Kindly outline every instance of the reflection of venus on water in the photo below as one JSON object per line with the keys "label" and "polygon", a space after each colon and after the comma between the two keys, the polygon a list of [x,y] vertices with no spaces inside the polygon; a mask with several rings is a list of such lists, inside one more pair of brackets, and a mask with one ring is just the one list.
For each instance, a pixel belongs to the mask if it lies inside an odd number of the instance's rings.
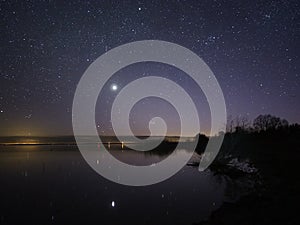
{"label": "reflection of venus on water", "polygon": [[[31,209],[27,206],[37,201],[39,205],[35,213],[41,215],[52,215],[54,208],[63,211],[64,215],[73,215],[74,208],[95,221],[101,216],[105,221],[109,219],[112,224],[121,224],[117,219],[122,218],[122,224],[132,224],[132,217],[127,216],[134,211],[139,214],[141,219],[149,217],[149,212],[145,208],[151,210],[151,216],[157,221],[164,221],[165,225],[183,224],[191,224],[209,216],[212,211],[221,205],[222,201],[226,198],[225,193],[226,179],[221,179],[208,170],[201,173],[195,168],[186,166],[171,178],[159,184],[149,187],[137,188],[118,185],[105,179],[90,169],[75,146],[69,146],[21,145],[19,146],[0,146],[0,149],[17,149],[17,151],[0,151],[1,190],[1,202],[18,202],[18,209],[14,204],[8,205],[4,209],[4,214],[13,215],[13,212],[31,214]],[[166,156],[153,153],[140,152],[128,150],[121,151],[121,143],[111,146],[110,152],[114,156],[123,161],[137,166],[143,164],[154,166],[156,162],[161,160]],[[109,209],[117,210],[118,217],[109,216]],[[168,211],[168,216],[179,219],[177,224],[165,216]],[[20,192],[20,187],[27,192],[21,196],[14,194]],[[94,164],[100,164],[102,159],[95,158]],[[32,147],[36,148],[36,152],[27,150]],[[177,154],[186,154],[184,149]],[[52,202],[53,208],[49,208],[49,202]],[[59,218],[60,214],[57,214],[54,218]],[[140,225],[144,221],[138,221]]]}

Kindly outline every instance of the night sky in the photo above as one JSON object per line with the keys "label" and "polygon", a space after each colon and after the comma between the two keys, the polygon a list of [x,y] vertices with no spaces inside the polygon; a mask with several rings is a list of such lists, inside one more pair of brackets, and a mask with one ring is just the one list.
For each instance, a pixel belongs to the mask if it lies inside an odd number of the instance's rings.
{"label": "night sky", "polygon": [[[279,1],[205,1],[94,1],[1,1],[0,10],[1,21],[0,32],[1,51],[0,88],[0,135],[72,135],[72,103],[77,83],[88,66],[101,55],[110,49],[129,42],[148,39],[155,39],[177,43],[195,52],[207,63],[217,78],[225,96],[228,116],[247,116],[252,120],[260,114],[271,114],[285,118],[291,123],[300,122],[299,53],[300,14],[299,1],[295,0]],[[109,119],[110,106],[118,91],[129,82],[139,77],[157,74],[172,79],[187,90],[197,106],[203,125],[203,131],[209,129],[209,112],[205,98],[197,86],[181,71],[173,67],[157,63],[141,63],[126,67],[112,77],[99,97],[96,110],[97,125],[101,134],[111,134]],[[134,107],[132,111],[132,129],[138,134],[147,134],[147,125],[152,116],[164,115],[170,128],[169,134],[175,134],[178,129],[178,115],[170,105],[162,100],[149,98]]]}

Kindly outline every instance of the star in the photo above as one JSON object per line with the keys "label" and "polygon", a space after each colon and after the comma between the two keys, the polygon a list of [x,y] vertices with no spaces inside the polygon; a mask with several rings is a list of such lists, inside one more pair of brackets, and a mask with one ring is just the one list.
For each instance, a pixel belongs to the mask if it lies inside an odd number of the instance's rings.
{"label": "star", "polygon": [[113,91],[117,91],[118,87],[116,84],[112,84],[111,87],[112,92]]}

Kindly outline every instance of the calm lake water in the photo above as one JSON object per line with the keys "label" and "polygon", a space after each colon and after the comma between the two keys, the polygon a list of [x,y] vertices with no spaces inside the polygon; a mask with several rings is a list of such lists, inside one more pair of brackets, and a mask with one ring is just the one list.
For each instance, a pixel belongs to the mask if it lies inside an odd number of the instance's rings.
{"label": "calm lake water", "polygon": [[[217,209],[227,197],[225,191],[229,181],[221,176],[214,175],[212,171],[198,172],[197,167],[186,166],[170,179],[158,184],[142,187],[133,187],[120,185],[107,180],[94,172],[84,160],[75,146],[24,145],[19,146],[0,146],[0,224],[132,224],[192,224],[200,221],[208,217],[212,211]],[[149,155],[133,151],[122,152],[120,147],[115,147],[110,150],[116,157],[128,162],[147,164],[165,157],[161,155]],[[192,160],[199,160],[195,155]]]}

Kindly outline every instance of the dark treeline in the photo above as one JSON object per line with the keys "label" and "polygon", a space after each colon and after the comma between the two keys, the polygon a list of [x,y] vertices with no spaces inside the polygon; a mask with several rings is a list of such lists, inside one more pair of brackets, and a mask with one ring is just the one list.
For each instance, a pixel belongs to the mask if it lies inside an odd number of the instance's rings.
{"label": "dark treeline", "polygon": [[[258,185],[247,195],[242,197],[238,202],[232,203],[226,203],[219,209],[213,213],[209,220],[198,224],[204,225],[229,224],[294,224],[298,223],[297,209],[292,202],[299,202],[300,178],[298,164],[300,161],[300,124],[289,124],[287,120],[270,115],[260,115],[250,123],[248,119],[244,117],[239,117],[235,119],[229,118],[227,130],[222,146],[216,160],[211,164],[210,169],[226,176],[237,175],[232,170],[228,170],[226,166],[230,160],[236,159],[240,162],[247,162],[254,166],[257,170],[256,175],[241,174],[241,176],[250,176],[249,178]],[[197,149],[198,154],[202,152],[205,146],[205,136],[200,135],[200,143]]]}
{"label": "dark treeline", "polygon": [[[278,150],[282,150],[291,146],[299,148],[300,130],[300,124],[290,124],[287,120],[267,114],[268,115],[260,115],[251,122],[249,121],[247,117],[238,117],[234,119],[230,116],[228,119],[226,131],[221,149],[218,157],[219,161],[231,155],[233,157],[251,157],[256,150],[263,148],[262,151],[267,151],[271,146],[273,151]],[[209,138],[204,135],[198,133],[198,139],[199,139],[196,151],[199,154],[203,153]]]}
{"label": "dark treeline", "polygon": [[297,129],[299,133],[300,125],[298,124],[290,124],[287,120],[268,114],[264,115],[260,115],[256,118],[254,119],[252,125],[251,123],[248,119],[247,117],[237,117],[234,119],[232,119],[231,115],[228,119],[227,126],[227,133],[238,133],[242,132],[251,133],[277,133],[281,132],[281,133],[289,131],[294,132],[295,132]]}

